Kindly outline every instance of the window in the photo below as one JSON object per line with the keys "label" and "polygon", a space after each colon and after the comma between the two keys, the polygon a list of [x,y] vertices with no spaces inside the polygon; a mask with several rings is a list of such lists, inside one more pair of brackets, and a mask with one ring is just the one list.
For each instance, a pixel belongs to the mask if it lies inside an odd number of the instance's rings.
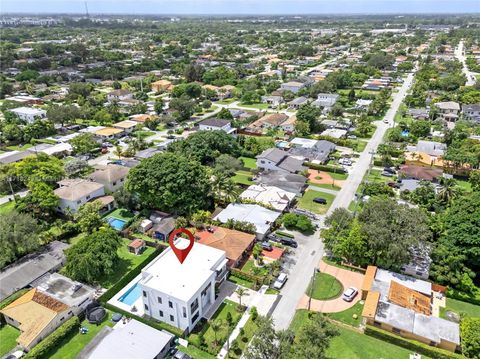
{"label": "window", "polygon": [[113,182],[113,185],[114,187],[117,183],[118,182]]}
{"label": "window", "polygon": [[381,323],[377,321],[374,321],[374,325],[380,327],[381,325]]}
{"label": "window", "polygon": [[186,308],[185,307],[181,308],[183,309],[183,317],[186,318],[187,317]]}
{"label": "window", "polygon": [[172,315],[170,315],[170,321],[174,322],[174,316]]}
{"label": "window", "polygon": [[146,309],[148,312],[149,309],[147,304],[144,304],[145,311]]}
{"label": "window", "polygon": [[196,298],[194,302],[191,303],[191,311],[192,313],[195,312],[198,307],[198,298]]}
{"label": "window", "polygon": [[122,178],[121,177],[120,182],[124,182],[124,178]]}
{"label": "window", "polygon": [[400,329],[393,327],[392,330],[392,332],[396,334],[400,334],[401,333]]}
{"label": "window", "polygon": [[191,322],[193,325],[199,316],[199,312],[197,312],[192,318]]}
{"label": "window", "polygon": [[172,308],[173,308],[173,304],[170,300],[169,302],[169,307]]}
{"label": "window", "polygon": [[263,160],[259,161],[263,164],[265,164],[265,161]]}
{"label": "window", "polygon": [[161,309],[159,312],[160,317],[163,317],[164,315],[163,311]]}
{"label": "window", "polygon": [[81,202],[81,200],[79,200],[78,199],[77,204],[80,204]]}
{"label": "window", "polygon": [[88,194],[86,197],[87,200],[91,198],[90,194],[89,196]]}
{"label": "window", "polygon": [[158,303],[162,304],[162,298],[161,297],[157,297],[158,301]]}
{"label": "window", "polygon": [[62,317],[61,316],[60,321],[62,321],[66,318],[64,317]]}
{"label": "window", "polygon": [[146,297],[147,297],[147,295],[146,291],[143,291],[143,296]]}

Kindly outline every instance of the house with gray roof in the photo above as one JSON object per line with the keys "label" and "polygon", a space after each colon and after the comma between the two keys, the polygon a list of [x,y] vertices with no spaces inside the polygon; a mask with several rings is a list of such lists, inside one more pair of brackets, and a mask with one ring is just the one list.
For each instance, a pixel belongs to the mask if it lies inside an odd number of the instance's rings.
{"label": "house with gray roof", "polygon": [[307,168],[303,165],[303,160],[290,156],[286,151],[280,150],[276,148],[272,148],[264,151],[256,157],[257,161],[257,168],[267,171],[280,171],[292,173],[297,173],[302,171]]}
{"label": "house with gray roof", "polygon": [[480,123],[480,103],[476,103],[478,104],[468,104],[462,105],[462,114],[467,118],[478,123]]}
{"label": "house with gray roof", "polygon": [[203,120],[199,124],[199,130],[206,130],[208,131],[221,130],[227,133],[233,133],[237,130],[236,129],[231,127],[231,122],[227,120],[215,118],[211,118]]}
{"label": "house with gray roof", "polygon": [[300,159],[304,161],[316,163],[321,164],[325,163],[328,159],[330,154],[335,151],[336,147],[334,143],[324,140],[319,140],[315,142],[313,146],[301,146],[293,145],[288,152],[290,156]]}
{"label": "house with gray roof", "polygon": [[257,183],[266,185],[270,186],[274,186],[286,191],[295,193],[300,196],[307,187],[307,178],[304,176],[281,171],[271,171],[259,174],[255,179]]}
{"label": "house with gray roof", "polygon": [[303,96],[299,97],[298,97],[289,102],[288,103],[288,108],[293,109],[297,109],[302,105],[307,103],[308,102],[308,98]]}
{"label": "house with gray roof", "polygon": [[339,99],[340,95],[336,94],[326,93],[321,93],[317,95],[317,99],[311,104],[314,105],[314,106],[324,108],[324,112],[328,112],[330,108],[334,106],[338,99]]}

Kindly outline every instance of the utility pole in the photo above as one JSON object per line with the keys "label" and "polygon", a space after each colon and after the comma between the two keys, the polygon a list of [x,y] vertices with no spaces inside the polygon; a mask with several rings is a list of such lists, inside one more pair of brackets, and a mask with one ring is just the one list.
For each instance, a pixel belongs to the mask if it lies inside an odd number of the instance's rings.
{"label": "utility pole", "polygon": [[308,304],[308,311],[310,311],[311,305],[311,301],[313,293],[313,289],[315,284],[315,280],[316,274],[320,272],[318,268],[314,268],[313,273],[311,280],[310,290]]}

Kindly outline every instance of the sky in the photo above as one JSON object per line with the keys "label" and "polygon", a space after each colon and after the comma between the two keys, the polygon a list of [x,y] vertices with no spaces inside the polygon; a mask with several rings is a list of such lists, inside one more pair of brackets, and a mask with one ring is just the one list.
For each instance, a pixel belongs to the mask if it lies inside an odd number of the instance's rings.
{"label": "sky", "polygon": [[[87,0],[88,8],[91,14],[99,13],[108,14],[229,14],[237,15],[276,14],[389,14],[399,13],[403,14],[412,13],[480,13],[480,0]],[[84,0],[0,0],[0,13],[85,13]]]}

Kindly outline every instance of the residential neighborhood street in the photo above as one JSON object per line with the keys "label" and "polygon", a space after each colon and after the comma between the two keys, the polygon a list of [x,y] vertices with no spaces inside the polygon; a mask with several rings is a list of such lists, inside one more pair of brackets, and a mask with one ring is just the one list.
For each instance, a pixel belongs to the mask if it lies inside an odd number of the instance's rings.
{"label": "residential neighborhood street", "polygon": [[[311,236],[307,237],[305,241],[300,240],[301,245],[288,260],[288,271],[289,279],[281,292],[282,296],[275,309],[272,315],[275,325],[277,329],[287,329],[295,313],[299,302],[305,293],[314,271],[324,254],[324,249],[323,244],[320,238],[320,230],[318,230]],[[414,72],[408,75],[402,85],[397,92],[393,94],[393,100],[390,107],[384,118],[388,124],[381,121],[376,122],[377,129],[358,159],[343,186],[339,192],[326,215],[330,214],[337,208],[348,207],[360,185],[364,176],[368,169],[372,158],[372,154],[382,142],[385,134],[388,128],[393,125],[395,115],[398,110],[401,103],[412,85],[414,76]],[[322,227],[325,216],[321,216],[317,223]]]}
{"label": "residential neighborhood street", "polygon": [[479,75],[474,73],[469,70],[466,64],[466,58],[464,50],[464,42],[465,41],[461,40],[458,45],[455,49],[455,55],[457,59],[461,62],[462,66],[462,70],[467,79],[466,84],[466,86],[474,86],[477,80],[476,75]]}

